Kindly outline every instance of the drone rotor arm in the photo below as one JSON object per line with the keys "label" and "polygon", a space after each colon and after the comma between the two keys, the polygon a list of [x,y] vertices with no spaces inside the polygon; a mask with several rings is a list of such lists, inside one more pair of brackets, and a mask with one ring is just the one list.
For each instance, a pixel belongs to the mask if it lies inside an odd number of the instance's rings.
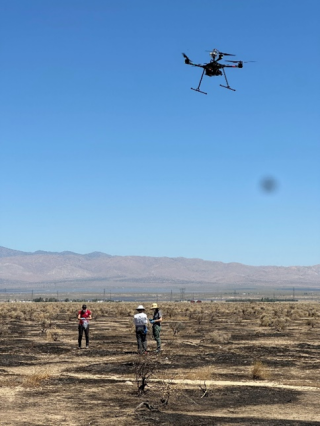
{"label": "drone rotor arm", "polygon": [[221,68],[238,68],[238,65],[229,65],[223,64],[223,67]]}
{"label": "drone rotor arm", "polygon": [[189,64],[196,67],[206,68],[205,67],[206,64],[204,65],[192,63]]}
{"label": "drone rotor arm", "polygon": [[204,65],[198,64],[193,63],[191,59],[186,55],[183,52],[182,54],[185,59],[185,64],[190,65],[197,67],[205,68],[204,67]]}
{"label": "drone rotor arm", "polygon": [[243,68],[243,61],[228,61],[226,62],[231,62],[235,64],[236,65],[230,65],[224,64],[223,66],[226,68]]}
{"label": "drone rotor arm", "polygon": [[245,61],[237,60],[239,61],[233,60],[226,60],[226,62],[239,64],[250,63],[257,62],[255,61]]}

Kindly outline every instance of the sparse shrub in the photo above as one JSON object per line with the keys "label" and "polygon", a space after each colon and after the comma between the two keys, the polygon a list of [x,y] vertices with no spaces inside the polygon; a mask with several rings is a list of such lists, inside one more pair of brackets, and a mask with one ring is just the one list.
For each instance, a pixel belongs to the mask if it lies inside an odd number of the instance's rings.
{"label": "sparse shrub", "polygon": [[314,328],[316,326],[316,322],[314,318],[308,318],[306,322],[306,325],[312,328]]}
{"label": "sparse shrub", "polygon": [[260,361],[255,361],[252,368],[251,373],[251,378],[254,380],[264,380],[269,378],[269,373],[265,365]]}
{"label": "sparse shrub", "polygon": [[274,320],[273,327],[278,331],[282,331],[286,329],[287,323],[286,319],[282,318],[277,318]]}
{"label": "sparse shrub", "polygon": [[46,332],[48,342],[49,341],[55,341],[59,340],[61,334],[61,330],[60,330],[56,328],[51,328],[53,329],[48,329]]}
{"label": "sparse shrub", "polygon": [[188,307],[185,311],[185,316],[186,314],[187,319],[191,320],[193,318],[194,314],[193,310],[192,310],[189,308]]}
{"label": "sparse shrub", "polygon": [[172,318],[173,314],[174,316],[175,311],[174,307],[168,307],[165,312],[166,317],[168,318]]}
{"label": "sparse shrub", "polygon": [[249,320],[256,317],[256,310],[252,308],[247,308],[249,309],[242,309],[242,319],[247,320]]}
{"label": "sparse shrub", "polygon": [[156,370],[157,370],[157,366],[155,361],[147,357],[143,356],[139,356],[136,360],[134,364],[135,380],[137,385],[138,393],[139,396],[145,393],[146,392],[145,388],[148,386],[147,382],[150,377],[155,374]]}
{"label": "sparse shrub", "polygon": [[52,326],[53,325],[51,321],[47,319],[42,319],[41,323],[40,321],[41,333],[46,333],[48,329],[50,329]]}
{"label": "sparse shrub", "polygon": [[209,322],[214,322],[216,316],[215,312],[209,312],[207,318]]}
{"label": "sparse shrub", "polygon": [[15,313],[14,318],[16,320],[20,321],[25,320],[25,315],[23,314],[24,313],[19,311]]}
{"label": "sparse shrub", "polygon": [[40,371],[35,371],[31,374],[24,377],[22,384],[23,386],[28,387],[38,387],[43,381],[48,379],[51,375],[49,371],[49,369],[45,369]]}
{"label": "sparse shrub", "polygon": [[197,314],[195,318],[197,323],[198,324],[200,325],[203,321],[205,318],[205,317],[204,313],[201,313]]}
{"label": "sparse shrub", "polygon": [[130,331],[130,333],[135,333],[135,325],[132,319],[128,319],[127,326]]}
{"label": "sparse shrub", "polygon": [[126,307],[121,305],[117,307],[117,311],[116,313],[118,317],[129,317],[133,316],[133,312]]}
{"label": "sparse shrub", "polygon": [[273,321],[272,318],[264,314],[264,315],[261,316],[260,321],[260,326],[263,327],[270,327],[273,325]]}
{"label": "sparse shrub", "polygon": [[229,342],[231,338],[231,334],[229,333],[215,331],[213,332],[208,333],[204,339],[204,341],[206,341],[216,343],[224,343]]}
{"label": "sparse shrub", "polygon": [[295,309],[291,311],[290,316],[292,320],[297,320],[301,319],[304,315],[303,311],[299,309]]}
{"label": "sparse shrub", "polygon": [[162,405],[167,406],[168,404],[171,393],[171,384],[169,383],[163,382],[162,385],[162,396],[160,399]]}
{"label": "sparse shrub", "polygon": [[184,323],[180,322],[174,322],[169,325],[169,326],[172,331],[173,331],[173,335],[177,335],[180,331],[184,330],[186,326],[185,325]]}
{"label": "sparse shrub", "polygon": [[9,329],[9,328],[7,324],[3,324],[0,328],[0,336],[3,337],[8,335]]}

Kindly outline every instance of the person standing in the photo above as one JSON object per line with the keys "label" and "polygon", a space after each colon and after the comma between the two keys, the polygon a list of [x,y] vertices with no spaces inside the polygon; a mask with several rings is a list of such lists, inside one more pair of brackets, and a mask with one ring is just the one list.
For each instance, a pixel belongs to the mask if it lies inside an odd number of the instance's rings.
{"label": "person standing", "polygon": [[88,349],[89,345],[89,322],[92,318],[92,314],[85,304],[84,303],[81,310],[79,310],[78,315],[79,324],[78,325],[78,346],[80,350],[81,348],[82,339],[83,335],[83,331],[85,333],[86,345],[86,349]]}
{"label": "person standing", "polygon": [[162,312],[158,307],[157,303],[153,303],[151,307],[151,308],[154,312],[153,313],[153,318],[149,320],[152,325],[152,329],[153,337],[156,340],[157,346],[156,352],[159,353],[161,350],[161,340],[160,336],[161,328],[162,316]]}
{"label": "person standing", "polygon": [[144,305],[139,305],[136,310],[138,311],[138,313],[134,315],[134,322],[136,333],[137,343],[138,347],[138,351],[140,354],[147,353],[147,328],[148,320],[147,316],[144,311],[146,309],[142,306]]}

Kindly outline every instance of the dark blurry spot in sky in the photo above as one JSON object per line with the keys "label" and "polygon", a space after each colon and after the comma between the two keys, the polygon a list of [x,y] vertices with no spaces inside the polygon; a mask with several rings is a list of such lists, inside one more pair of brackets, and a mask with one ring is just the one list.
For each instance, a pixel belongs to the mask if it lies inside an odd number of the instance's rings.
{"label": "dark blurry spot in sky", "polygon": [[275,192],[278,188],[278,183],[275,178],[268,176],[270,177],[265,177],[261,179],[260,183],[260,187],[264,193],[271,193]]}

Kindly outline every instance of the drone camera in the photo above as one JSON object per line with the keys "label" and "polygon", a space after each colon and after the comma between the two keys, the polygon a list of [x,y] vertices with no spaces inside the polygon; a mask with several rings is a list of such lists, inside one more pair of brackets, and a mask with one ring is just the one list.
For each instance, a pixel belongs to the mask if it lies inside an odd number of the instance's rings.
{"label": "drone camera", "polygon": [[238,68],[243,68],[243,62],[241,61],[239,61],[238,66]]}

